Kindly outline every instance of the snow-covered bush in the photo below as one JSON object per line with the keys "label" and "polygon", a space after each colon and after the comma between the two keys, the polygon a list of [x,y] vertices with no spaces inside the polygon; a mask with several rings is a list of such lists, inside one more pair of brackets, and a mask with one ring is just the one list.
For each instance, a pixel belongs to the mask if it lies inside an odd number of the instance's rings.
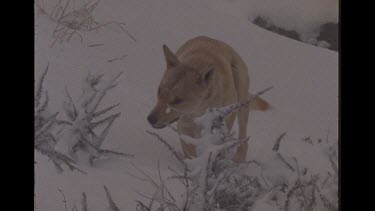
{"label": "snow-covered bush", "polygon": [[264,195],[257,203],[253,209],[259,211],[265,210],[265,206],[271,206],[275,210],[313,210],[317,211],[324,210],[338,210],[338,171],[336,162],[337,158],[337,143],[324,142],[320,139],[314,143],[310,138],[305,140],[305,147],[312,150],[316,149],[314,156],[323,156],[326,162],[332,166],[331,171],[313,171],[311,166],[301,164],[296,156],[288,154],[281,153],[279,149],[281,140],[287,133],[283,133],[277,140],[273,148],[273,157],[266,162],[261,163],[263,173],[264,177],[268,184],[268,189]]}
{"label": "snow-covered bush", "polygon": [[52,114],[49,107],[49,101],[48,92],[43,90],[43,82],[48,71],[49,64],[46,69],[36,83],[35,87],[34,110],[34,146],[37,151],[46,156],[54,163],[56,168],[60,172],[64,171],[62,165],[66,165],[71,170],[77,170],[83,172],[76,166],[76,162],[68,156],[62,153],[55,150],[54,147],[58,141],[55,137],[54,132],[57,126],[58,126],[64,123],[56,119],[58,112]]}
{"label": "snow-covered bush", "polygon": [[[196,146],[197,157],[190,159],[184,159],[165,139],[153,132],[148,132],[165,145],[179,161],[182,167],[180,173],[176,172],[173,179],[179,179],[186,189],[181,196],[172,196],[164,183],[158,184],[152,181],[156,189],[150,203],[146,204],[138,200],[138,209],[143,211],[156,210],[213,211],[241,211],[254,210],[258,211],[285,210],[337,210],[338,183],[337,164],[337,143],[332,143],[322,141],[306,143],[306,147],[313,146],[317,148],[318,156],[325,156],[326,160],[331,163],[332,170],[326,173],[320,172],[310,172],[310,167],[299,164],[298,158],[292,155],[286,155],[280,150],[282,141],[287,133],[282,134],[276,141],[272,151],[272,156],[268,161],[254,160],[238,163],[233,161],[236,146],[249,140],[239,140],[230,135],[225,124],[225,117],[245,104],[237,104],[219,108],[209,108],[204,115],[195,119],[195,123],[201,126],[201,138],[197,139],[181,135],[181,137],[185,142]],[[257,97],[268,89],[253,96]],[[259,175],[255,171],[260,171]]]}
{"label": "snow-covered bush", "polygon": [[116,21],[110,21],[106,23],[101,23],[95,18],[93,14],[99,4],[99,0],[95,1],[81,1],[59,0],[53,6],[50,10],[46,8],[43,1],[34,1],[34,5],[37,12],[42,15],[46,16],[50,20],[57,24],[52,34],[54,40],[50,47],[53,47],[55,43],[69,42],[75,34],[79,39],[82,44],[84,40],[83,35],[84,32],[90,32],[94,31],[97,32],[101,29],[107,27],[112,26],[112,28],[116,28],[124,32],[135,42],[136,40],[125,28],[126,24],[122,22]]}
{"label": "snow-covered bush", "polygon": [[[67,201],[64,192],[60,189],[58,189],[61,194],[63,198],[62,202],[64,202],[64,206],[66,210],[77,211],[90,211],[88,203],[87,196],[85,192],[82,192],[82,197],[80,201],[80,210],[77,206],[75,202],[69,209],[68,206]],[[108,205],[106,210],[111,211],[120,211],[120,210],[117,205],[113,199],[111,194],[105,184],[104,187],[103,185],[105,191],[107,202],[108,200]]]}
{"label": "snow-covered bush", "polygon": [[[66,98],[62,105],[65,113],[68,118],[67,122],[62,130],[57,133],[57,137],[65,141],[57,143],[55,147],[56,150],[65,154],[70,154],[73,158],[79,150],[87,153],[91,165],[95,159],[99,159],[103,156],[111,156],[115,155],[127,157],[131,157],[131,155],[110,150],[102,149],[101,147],[115,119],[119,117],[120,113],[112,114],[107,116],[103,116],[120,104],[113,105],[101,110],[98,109],[99,105],[108,91],[116,86],[115,82],[122,73],[106,81],[102,79],[103,75],[94,75],[89,73],[82,83],[83,85],[82,89],[83,91],[82,95],[79,100],[75,103],[74,102],[66,90]],[[100,132],[95,132],[100,126],[105,126]]]}
{"label": "snow-covered bush", "polygon": [[[116,86],[115,81],[121,74],[118,75],[106,81],[102,79],[103,75],[94,75],[89,73],[87,77],[83,80],[83,93],[79,100],[75,103],[66,89],[66,97],[63,103],[63,110],[68,120],[61,120],[57,119],[58,112],[51,114],[50,109],[48,104],[49,100],[47,91],[43,91],[43,82],[48,70],[48,66],[36,84],[35,103],[35,149],[48,157],[53,161],[59,172],[63,172],[62,164],[66,165],[72,170],[79,170],[76,165],[77,159],[88,159],[89,163],[93,164],[95,160],[110,156],[133,157],[131,155],[101,148],[102,145],[115,119],[121,114],[119,113],[107,115],[109,111],[118,106],[119,104],[113,105],[101,110],[98,110],[99,105],[108,91]],[[105,127],[99,132],[96,130],[101,126]],[[42,94],[44,93],[44,100],[42,103]]]}
{"label": "snow-covered bush", "polygon": [[[174,178],[179,178],[186,188],[186,192],[182,195],[182,200],[176,201],[167,195],[160,195],[166,187],[164,185],[160,185],[154,198],[160,205],[156,210],[163,210],[167,208],[171,210],[201,211],[206,210],[214,211],[225,210],[231,211],[238,210],[247,210],[251,207],[262,192],[263,188],[258,178],[244,174],[243,168],[247,167],[248,163],[238,163],[233,161],[237,146],[249,140],[239,140],[233,137],[228,130],[224,118],[242,106],[249,103],[255,98],[269,90],[269,88],[253,96],[248,102],[231,105],[221,108],[209,108],[204,115],[194,120],[196,124],[202,128],[201,133],[201,138],[195,139],[187,136],[181,135],[181,137],[186,143],[195,145],[197,156],[191,159],[183,159],[168,143],[155,133],[150,132],[150,134],[155,135],[160,141],[166,145],[182,164],[184,172]],[[153,207],[145,205],[139,201],[139,206],[144,210],[151,210]]]}

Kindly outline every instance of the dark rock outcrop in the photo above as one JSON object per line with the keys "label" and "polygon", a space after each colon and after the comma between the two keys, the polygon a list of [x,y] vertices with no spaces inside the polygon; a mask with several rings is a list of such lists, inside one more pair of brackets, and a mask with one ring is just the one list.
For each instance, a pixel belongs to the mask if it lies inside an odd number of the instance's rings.
{"label": "dark rock outcrop", "polygon": [[[316,44],[322,41],[328,42],[330,46],[326,48],[334,51],[338,51],[338,47],[339,43],[338,38],[338,23],[334,23],[330,22],[332,23],[326,23],[320,26],[319,33]],[[289,38],[303,42],[299,33],[293,30],[287,30],[277,26],[272,23],[269,19],[264,17],[258,16],[251,22],[258,26],[265,29],[276,33]],[[313,43],[309,43],[307,44],[311,44]]]}

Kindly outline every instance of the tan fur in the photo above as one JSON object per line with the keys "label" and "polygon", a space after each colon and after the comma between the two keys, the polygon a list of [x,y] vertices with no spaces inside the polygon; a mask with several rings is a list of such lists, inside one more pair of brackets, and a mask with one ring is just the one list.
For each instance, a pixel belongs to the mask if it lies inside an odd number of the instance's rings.
{"label": "tan fur", "polygon": [[[249,99],[249,79],[247,67],[239,55],[228,45],[221,41],[213,39],[203,36],[199,36],[188,41],[180,47],[175,55],[165,44],[163,47],[167,68],[160,83],[158,90],[158,99],[156,105],[148,117],[148,120],[154,128],[162,128],[176,121],[177,123],[178,132],[195,138],[200,137],[200,128],[193,122],[193,118],[200,116],[210,107],[222,107],[231,104],[245,101]],[[266,111],[269,107],[268,102],[258,97],[251,105],[242,108],[238,110],[237,115],[239,127],[239,139],[246,138],[246,133],[249,111],[250,109]],[[195,147],[187,144],[181,139],[182,148],[186,157],[192,157],[196,156]],[[243,144],[238,147],[235,161],[244,161],[246,158],[247,148],[247,144]],[[226,119],[227,126],[230,132],[236,116],[235,112]]]}

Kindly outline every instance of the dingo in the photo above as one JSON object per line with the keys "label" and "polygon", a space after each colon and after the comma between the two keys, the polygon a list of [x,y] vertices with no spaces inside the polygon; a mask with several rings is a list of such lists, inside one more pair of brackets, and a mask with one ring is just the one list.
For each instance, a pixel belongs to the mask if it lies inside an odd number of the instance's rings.
{"label": "dingo", "polygon": [[[213,39],[203,36],[199,36],[188,41],[178,49],[175,55],[165,44],[163,48],[167,68],[160,83],[157,94],[157,104],[147,118],[148,122],[155,128],[163,128],[169,124],[177,121],[177,128],[179,133],[195,138],[200,137],[200,129],[193,121],[191,117],[196,117],[201,116],[209,107],[222,107],[227,105],[245,101],[249,99],[249,79],[247,67],[239,55],[235,52],[233,48],[221,41]],[[239,139],[245,139],[249,112],[250,108],[256,110],[267,110],[270,104],[258,97],[252,104],[241,108],[236,112],[227,117],[226,122],[229,132],[231,129],[237,113],[239,128]],[[180,140],[184,154],[187,158],[196,157],[195,147]],[[246,158],[247,148],[247,144],[243,144],[238,147],[234,160],[243,162]]]}

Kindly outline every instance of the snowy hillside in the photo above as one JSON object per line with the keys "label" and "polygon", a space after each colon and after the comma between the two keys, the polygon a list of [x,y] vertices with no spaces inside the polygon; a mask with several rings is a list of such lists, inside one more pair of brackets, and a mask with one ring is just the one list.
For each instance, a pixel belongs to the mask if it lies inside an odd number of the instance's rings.
{"label": "snowy hillside", "polygon": [[[148,130],[157,132],[176,148],[180,149],[178,137],[171,129],[154,130],[145,119],[156,102],[156,90],[165,68],[162,45],[166,44],[174,51],[187,40],[196,36],[204,35],[227,42],[240,54],[249,68],[250,80],[250,92],[254,93],[270,86],[275,87],[263,96],[273,106],[273,110],[266,112],[254,112],[250,114],[248,132],[250,137],[248,159],[257,159],[265,162],[272,159],[272,148],[276,139],[284,132],[288,133],[281,145],[281,151],[298,157],[301,164],[310,166],[312,172],[325,172],[332,167],[319,153],[317,147],[306,147],[306,142],[302,140],[308,137],[315,141],[319,139],[326,140],[327,136],[330,143],[338,143],[338,53],[309,45],[286,38],[260,28],[252,24],[246,19],[213,9],[211,2],[206,3],[196,0],[187,1],[165,0],[156,1],[148,0],[101,0],[92,15],[102,24],[114,20],[126,23],[125,28],[131,36],[114,25],[96,31],[82,31],[82,44],[78,36],[73,36],[69,42],[56,43],[51,47],[55,39],[51,37],[57,23],[41,13],[35,12],[35,76],[39,77],[49,62],[49,70],[44,82],[44,87],[48,92],[54,112],[61,110],[66,87],[74,100],[80,96],[82,82],[88,71],[95,73],[105,73],[107,77],[123,72],[115,88],[111,90],[105,98],[106,106],[121,103],[115,110],[122,113],[114,124],[104,144],[104,148],[135,154],[135,159],[121,159],[109,162],[104,161],[93,167],[82,164],[81,168],[86,171],[87,175],[69,171],[58,174],[52,162],[38,152],[35,152],[35,169],[36,177],[35,192],[37,209],[58,211],[65,210],[61,190],[64,194],[69,207],[80,204],[81,192],[86,193],[90,210],[106,210],[107,203],[103,186],[107,186],[114,200],[122,210],[136,210],[136,201],[144,198],[137,193],[149,194],[152,190],[151,185],[131,176],[138,174],[132,163],[153,176],[157,176],[157,167],[159,161],[163,176],[167,177],[170,173],[168,166],[176,166],[177,162],[171,155],[169,151],[145,131]],[[43,4],[46,11],[51,11],[56,3],[47,1]],[[176,182],[171,184],[172,190],[178,194],[182,187]]]}
{"label": "snowy hillside", "polygon": [[335,0],[282,0],[284,1],[276,0],[208,0],[209,6],[219,12],[223,13],[249,21],[269,30],[300,41],[314,45],[328,48],[337,51],[338,39],[338,28],[337,24],[339,20],[339,1]]}

